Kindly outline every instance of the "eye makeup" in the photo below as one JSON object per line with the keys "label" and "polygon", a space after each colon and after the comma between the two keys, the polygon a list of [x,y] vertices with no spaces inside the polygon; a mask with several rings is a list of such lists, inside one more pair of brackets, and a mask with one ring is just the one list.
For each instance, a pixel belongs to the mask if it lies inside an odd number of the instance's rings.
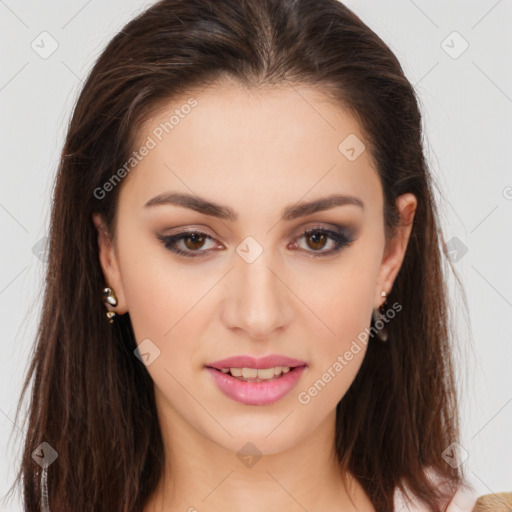
{"label": "eye makeup", "polygon": [[[346,227],[338,226],[334,229],[329,229],[319,226],[315,226],[304,231],[287,246],[305,253],[309,257],[315,257],[331,256],[347,247],[355,240],[354,229]],[[217,241],[211,236],[197,229],[190,229],[171,235],[156,235],[166,249],[180,256],[187,258],[191,258],[204,257],[212,252],[218,245]],[[203,249],[208,241],[212,242],[210,249]],[[302,239],[306,240],[305,246],[299,243]],[[327,250],[323,250],[326,245],[330,245],[331,249]],[[316,250],[318,245],[321,245],[320,250]]]}

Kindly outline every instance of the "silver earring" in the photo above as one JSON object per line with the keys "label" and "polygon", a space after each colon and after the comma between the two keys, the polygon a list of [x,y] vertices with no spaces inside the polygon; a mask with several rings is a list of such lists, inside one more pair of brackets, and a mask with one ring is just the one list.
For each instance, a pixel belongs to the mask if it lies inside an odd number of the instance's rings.
{"label": "silver earring", "polygon": [[[380,296],[385,297],[384,302],[380,305],[378,309],[374,309],[372,313],[373,320],[375,325],[381,319],[385,312],[385,307],[387,304],[386,292],[382,291]],[[377,330],[377,335],[379,339],[383,342],[387,341],[388,337],[387,328],[383,327]]]}
{"label": "silver earring", "polygon": [[41,490],[41,502],[42,512],[50,512],[48,495],[47,476],[47,466],[43,466],[43,469],[41,475],[41,484],[40,482]]}
{"label": "silver earring", "polygon": [[[118,302],[117,298],[113,289],[109,287],[103,288],[103,294],[104,302],[106,305],[114,307],[117,306]],[[109,311],[105,312],[109,322],[111,325],[117,315],[115,311]]]}

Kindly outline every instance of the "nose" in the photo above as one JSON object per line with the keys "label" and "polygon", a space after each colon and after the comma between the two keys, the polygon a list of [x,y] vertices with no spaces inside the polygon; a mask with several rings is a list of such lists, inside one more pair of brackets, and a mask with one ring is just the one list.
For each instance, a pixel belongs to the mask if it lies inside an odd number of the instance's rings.
{"label": "nose", "polygon": [[282,329],[290,322],[292,311],[290,300],[290,291],[285,283],[285,279],[275,269],[264,251],[254,262],[248,263],[242,259],[236,262],[235,267],[229,274],[229,282],[225,292],[229,294],[224,303],[223,320],[230,329],[243,330],[249,338],[262,340],[271,337],[276,330]]}

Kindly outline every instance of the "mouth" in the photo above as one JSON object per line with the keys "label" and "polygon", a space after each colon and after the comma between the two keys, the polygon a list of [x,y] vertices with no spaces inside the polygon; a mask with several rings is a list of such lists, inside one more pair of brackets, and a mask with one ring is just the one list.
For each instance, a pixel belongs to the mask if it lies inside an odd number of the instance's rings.
{"label": "mouth", "polygon": [[265,382],[270,382],[281,379],[286,375],[294,372],[301,368],[304,368],[308,365],[291,366],[278,366],[266,368],[256,368],[242,367],[238,368],[234,367],[224,368],[216,368],[208,366],[206,367],[218,372],[242,382],[258,383]]}
{"label": "mouth", "polygon": [[209,373],[217,387],[225,396],[239,403],[246,405],[268,405],[280,400],[290,393],[298,383],[302,375],[308,366],[305,362],[281,356],[268,356],[259,360],[246,356],[238,356],[206,365],[205,370]]}

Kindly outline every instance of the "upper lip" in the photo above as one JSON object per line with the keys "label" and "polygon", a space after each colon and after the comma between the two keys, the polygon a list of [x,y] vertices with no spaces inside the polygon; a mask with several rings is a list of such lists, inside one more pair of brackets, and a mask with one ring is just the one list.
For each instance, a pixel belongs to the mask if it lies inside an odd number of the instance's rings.
{"label": "upper lip", "polygon": [[230,368],[247,368],[264,369],[279,366],[292,367],[307,366],[307,362],[277,354],[271,354],[261,358],[255,358],[248,355],[243,355],[235,356],[209,363],[205,366],[217,369]]}

